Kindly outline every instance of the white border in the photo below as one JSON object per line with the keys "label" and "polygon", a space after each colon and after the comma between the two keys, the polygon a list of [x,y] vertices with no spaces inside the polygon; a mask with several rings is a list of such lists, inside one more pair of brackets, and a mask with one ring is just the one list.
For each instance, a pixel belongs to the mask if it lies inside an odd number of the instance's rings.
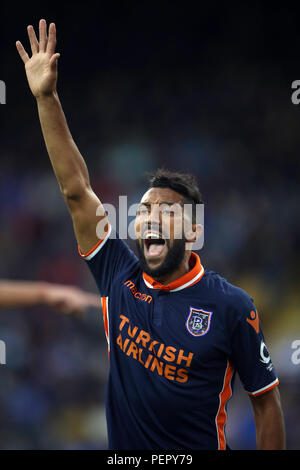
{"label": "white border", "polygon": [[[174,289],[172,289],[168,292],[175,292],[183,289],[189,286],[202,276],[204,272],[204,267],[202,266],[200,271],[193,279],[182,285]],[[154,287],[143,277],[143,279],[145,283],[148,288],[154,289]]]}
{"label": "white border", "polygon": [[109,229],[105,236],[101,242],[94,250],[94,251],[87,256],[82,255],[82,257],[83,259],[88,261],[92,259],[101,249],[105,244],[109,237],[111,233],[112,229],[111,225],[109,225]]}
{"label": "white border", "polygon": [[260,389],[253,392],[246,392],[249,394],[254,396],[259,393],[262,392],[267,389],[278,383],[279,385],[279,380],[277,377],[273,382]]}
{"label": "white border", "polygon": [[107,322],[107,329],[108,329],[107,333],[107,337],[108,349],[110,353],[110,333],[109,316],[109,310],[108,305],[109,301],[109,297],[107,297],[106,306]]}

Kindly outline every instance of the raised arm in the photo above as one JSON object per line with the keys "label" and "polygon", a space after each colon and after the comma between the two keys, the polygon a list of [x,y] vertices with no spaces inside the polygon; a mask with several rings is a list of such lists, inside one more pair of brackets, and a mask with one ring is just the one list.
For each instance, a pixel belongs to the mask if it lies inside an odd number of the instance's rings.
{"label": "raised arm", "polygon": [[[39,41],[32,26],[27,27],[32,53],[31,59],[28,55],[20,41],[15,42],[20,56],[24,63],[29,86],[37,102],[39,116],[43,134],[49,156],[62,193],[69,209],[73,221],[74,229],[78,244],[82,252],[88,252],[104,235],[104,231],[99,230],[100,227],[107,230],[107,222],[104,209],[91,187],[87,167],[73,139],[67,124],[56,89],[57,77],[57,61],[61,54],[55,53],[56,41],[56,30],[54,22],[49,25],[48,37],[46,21],[42,19],[39,23]],[[95,228],[99,223],[97,234]]]}

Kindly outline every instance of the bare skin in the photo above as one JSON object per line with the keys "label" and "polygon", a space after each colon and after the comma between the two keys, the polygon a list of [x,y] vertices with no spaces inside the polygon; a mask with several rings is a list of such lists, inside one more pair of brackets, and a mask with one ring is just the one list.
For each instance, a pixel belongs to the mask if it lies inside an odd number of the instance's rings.
{"label": "bare skin", "polygon": [[259,396],[250,398],[254,412],[256,430],[257,450],[285,450],[286,446],[285,439],[285,426],[278,387],[277,387]]}
{"label": "bare skin", "polygon": [[8,308],[29,307],[40,305],[45,305],[52,308],[58,313],[82,315],[87,308],[92,307],[100,308],[100,299],[99,295],[88,293],[76,287],[58,284],[54,284],[45,282],[39,282],[0,280],[0,309]]}

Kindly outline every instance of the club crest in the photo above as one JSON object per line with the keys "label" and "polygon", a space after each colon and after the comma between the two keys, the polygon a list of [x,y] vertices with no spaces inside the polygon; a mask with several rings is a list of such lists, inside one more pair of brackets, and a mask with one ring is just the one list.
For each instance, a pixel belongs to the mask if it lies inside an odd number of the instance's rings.
{"label": "club crest", "polygon": [[201,309],[197,309],[190,306],[190,311],[187,319],[186,324],[187,329],[191,335],[196,336],[203,336],[209,331],[211,318],[213,312],[208,312]]}

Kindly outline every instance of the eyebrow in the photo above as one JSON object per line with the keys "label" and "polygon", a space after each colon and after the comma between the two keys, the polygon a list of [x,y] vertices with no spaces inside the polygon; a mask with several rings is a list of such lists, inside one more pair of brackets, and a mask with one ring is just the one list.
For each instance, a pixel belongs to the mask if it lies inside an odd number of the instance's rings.
{"label": "eyebrow", "polygon": [[139,204],[139,208],[142,205],[149,207],[150,206],[153,204],[157,204],[159,205],[163,204],[170,205],[178,204],[182,204],[182,201],[176,201],[178,202],[171,201],[173,202],[164,201],[162,201],[158,203],[142,202]]}

